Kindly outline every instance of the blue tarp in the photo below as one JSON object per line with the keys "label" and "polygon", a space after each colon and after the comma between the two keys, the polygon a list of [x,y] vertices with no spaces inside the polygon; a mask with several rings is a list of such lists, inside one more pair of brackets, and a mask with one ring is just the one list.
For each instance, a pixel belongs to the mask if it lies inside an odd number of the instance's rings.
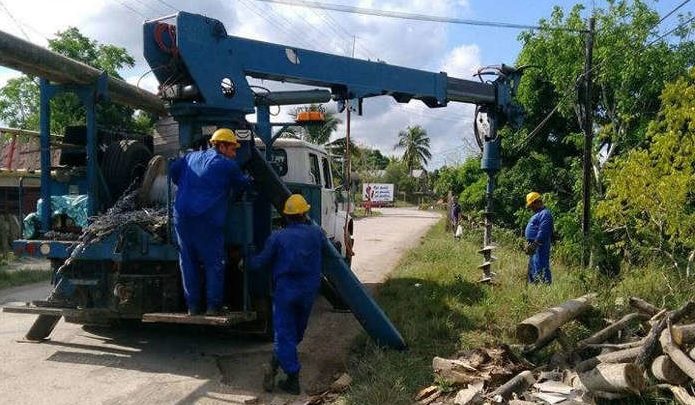
{"label": "blue tarp", "polygon": [[[87,213],[88,203],[88,195],[61,195],[51,197],[52,216],[64,214],[74,221],[75,225],[84,228],[88,225],[88,217]],[[40,217],[42,210],[43,201],[40,198],[37,203],[37,212],[31,213],[24,218],[24,232],[23,236],[28,239],[34,237],[38,226],[40,226],[41,221]]]}

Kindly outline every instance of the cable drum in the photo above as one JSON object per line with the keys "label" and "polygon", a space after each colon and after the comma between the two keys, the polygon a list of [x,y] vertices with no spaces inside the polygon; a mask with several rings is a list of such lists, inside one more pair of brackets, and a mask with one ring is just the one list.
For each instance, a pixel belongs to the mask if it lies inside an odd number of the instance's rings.
{"label": "cable drum", "polygon": [[160,155],[154,155],[149,162],[143,178],[139,193],[139,198],[142,205],[165,205],[167,202],[168,192],[166,168],[167,164],[166,160]]}

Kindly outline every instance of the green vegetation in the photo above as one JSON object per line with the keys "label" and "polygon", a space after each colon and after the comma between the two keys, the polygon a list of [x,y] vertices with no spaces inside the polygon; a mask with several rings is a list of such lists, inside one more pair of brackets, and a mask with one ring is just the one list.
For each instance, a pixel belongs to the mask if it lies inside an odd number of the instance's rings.
{"label": "green vegetation", "polygon": [[22,270],[24,269],[10,271],[4,265],[0,265],[0,289],[19,286],[37,282],[50,280],[51,276],[51,272],[46,270]]}
{"label": "green vegetation", "polygon": [[[499,284],[492,287],[478,284],[480,257],[476,252],[479,247],[480,235],[472,232],[459,243],[443,230],[442,222],[430,231],[423,244],[408,253],[394,274],[378,290],[378,301],[401,332],[409,346],[409,351],[401,352],[379,349],[363,335],[358,341],[350,363],[350,373],[355,382],[346,395],[349,404],[411,404],[417,390],[434,382],[430,363],[434,356],[453,356],[457,351],[489,344],[516,343],[513,334],[517,323],[537,311],[589,292],[600,293],[595,305],[603,316],[617,316],[625,312],[629,296],[637,295],[658,305],[678,306],[691,295],[690,283],[675,272],[661,272],[643,268],[625,268],[619,278],[608,278],[597,272],[582,271],[555,261],[553,265],[554,283],[550,286],[527,285],[525,280],[527,258],[513,242],[513,237],[502,235],[507,242],[496,253],[499,259],[496,263]],[[578,322],[574,322],[566,329],[571,339],[587,337],[590,329]],[[556,346],[552,346],[538,355],[546,358]],[[595,314],[587,322],[596,322],[603,317]]]}

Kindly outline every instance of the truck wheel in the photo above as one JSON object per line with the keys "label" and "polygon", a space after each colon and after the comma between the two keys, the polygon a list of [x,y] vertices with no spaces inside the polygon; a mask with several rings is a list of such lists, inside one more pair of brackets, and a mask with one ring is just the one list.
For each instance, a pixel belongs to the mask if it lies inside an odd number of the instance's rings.
{"label": "truck wheel", "polygon": [[152,156],[151,151],[141,142],[134,140],[120,140],[122,141],[111,143],[105,151],[102,166],[103,175],[113,200],[117,200],[128,188],[134,182],[138,184],[146,169],[149,161]]}
{"label": "truck wheel", "polygon": [[26,339],[32,341],[40,341],[46,339],[54,329],[61,317],[62,316],[48,315],[39,315],[30,329],[25,336]]}

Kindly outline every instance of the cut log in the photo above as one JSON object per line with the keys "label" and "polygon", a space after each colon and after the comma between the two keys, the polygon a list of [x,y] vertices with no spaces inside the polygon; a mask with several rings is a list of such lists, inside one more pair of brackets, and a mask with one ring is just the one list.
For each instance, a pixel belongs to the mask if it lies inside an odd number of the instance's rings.
{"label": "cut log", "polygon": [[551,335],[561,326],[578,315],[589,307],[592,299],[596,297],[596,294],[588,294],[581,297],[567,301],[559,306],[551,308],[536,314],[520,323],[517,327],[516,332],[517,339],[523,343],[528,344],[532,344],[543,340],[547,337]]}
{"label": "cut log", "polygon": [[558,330],[542,339],[532,344],[528,345],[524,345],[522,348],[522,354],[529,355],[534,353],[544,348],[554,341],[558,336],[559,328]]}
{"label": "cut log", "polygon": [[677,346],[673,343],[669,326],[663,330],[663,331],[659,339],[663,350],[678,367],[687,375],[692,379],[695,379],[695,362],[691,359]]}
{"label": "cut log", "polygon": [[629,304],[634,308],[641,312],[650,315],[648,316],[653,316],[658,313],[660,309],[644,300],[638,297],[629,297]]}
{"label": "cut log", "polygon": [[630,313],[619,320],[611,324],[589,337],[578,342],[577,347],[578,350],[585,348],[590,344],[596,344],[601,343],[618,333],[621,330],[628,326],[629,323],[636,319],[640,318],[640,313]]}
{"label": "cut log", "polygon": [[669,314],[661,319],[657,324],[653,326],[645,341],[641,351],[637,357],[635,362],[642,371],[646,370],[651,365],[652,361],[659,353],[659,338],[662,332],[668,323],[676,323],[692,314],[695,310],[695,302],[689,301],[679,309],[669,312]]}
{"label": "cut log", "polygon": [[675,386],[667,384],[660,384],[656,387],[663,389],[667,389],[671,391],[673,395],[676,402],[682,405],[695,405],[695,397],[692,397],[685,388],[679,386]]}
{"label": "cut log", "polygon": [[483,380],[484,379],[480,374],[478,370],[461,361],[442,358],[438,357],[433,357],[432,367],[435,374],[441,378],[451,383],[464,385],[470,383]]}
{"label": "cut log", "polygon": [[617,344],[602,343],[596,344],[590,344],[586,346],[587,348],[598,349],[606,349],[613,350],[617,351],[641,346],[645,342],[642,340],[638,340],[636,341]]}
{"label": "cut log", "polygon": [[676,325],[671,328],[671,332],[673,340],[676,345],[681,346],[689,344],[695,342],[695,324],[689,324],[685,325]]}
{"label": "cut log", "polygon": [[483,382],[477,382],[479,383],[469,384],[467,388],[459,391],[458,392],[454,400],[454,405],[465,405],[476,404],[482,402],[482,393],[484,386]]}
{"label": "cut log", "polygon": [[690,350],[689,354],[690,358],[694,360],[695,360],[695,347],[694,347]]}
{"label": "cut log", "polygon": [[535,405],[538,403],[534,402],[526,401],[522,400],[514,399],[508,402],[508,405]]}
{"label": "cut log", "polygon": [[634,361],[637,356],[640,352],[642,348],[640,347],[636,347],[598,355],[598,356],[585,360],[577,364],[575,368],[576,372],[583,372],[591,369],[602,363],[625,363]]}
{"label": "cut log", "polygon": [[520,373],[495,390],[491,395],[494,401],[498,402],[502,401],[506,401],[511,398],[513,393],[519,393],[524,391],[530,387],[535,383],[535,379],[531,371],[526,370]]}
{"label": "cut log", "polygon": [[642,373],[636,365],[632,363],[621,363],[617,364],[600,364],[593,369],[579,374],[579,379],[587,390],[592,393],[599,392],[603,392],[623,394],[638,394],[645,386],[645,381]]}
{"label": "cut log", "polygon": [[671,384],[682,385],[689,381],[689,377],[681,371],[679,367],[666,355],[661,355],[656,358],[652,364],[651,369],[652,374],[657,380]]}

